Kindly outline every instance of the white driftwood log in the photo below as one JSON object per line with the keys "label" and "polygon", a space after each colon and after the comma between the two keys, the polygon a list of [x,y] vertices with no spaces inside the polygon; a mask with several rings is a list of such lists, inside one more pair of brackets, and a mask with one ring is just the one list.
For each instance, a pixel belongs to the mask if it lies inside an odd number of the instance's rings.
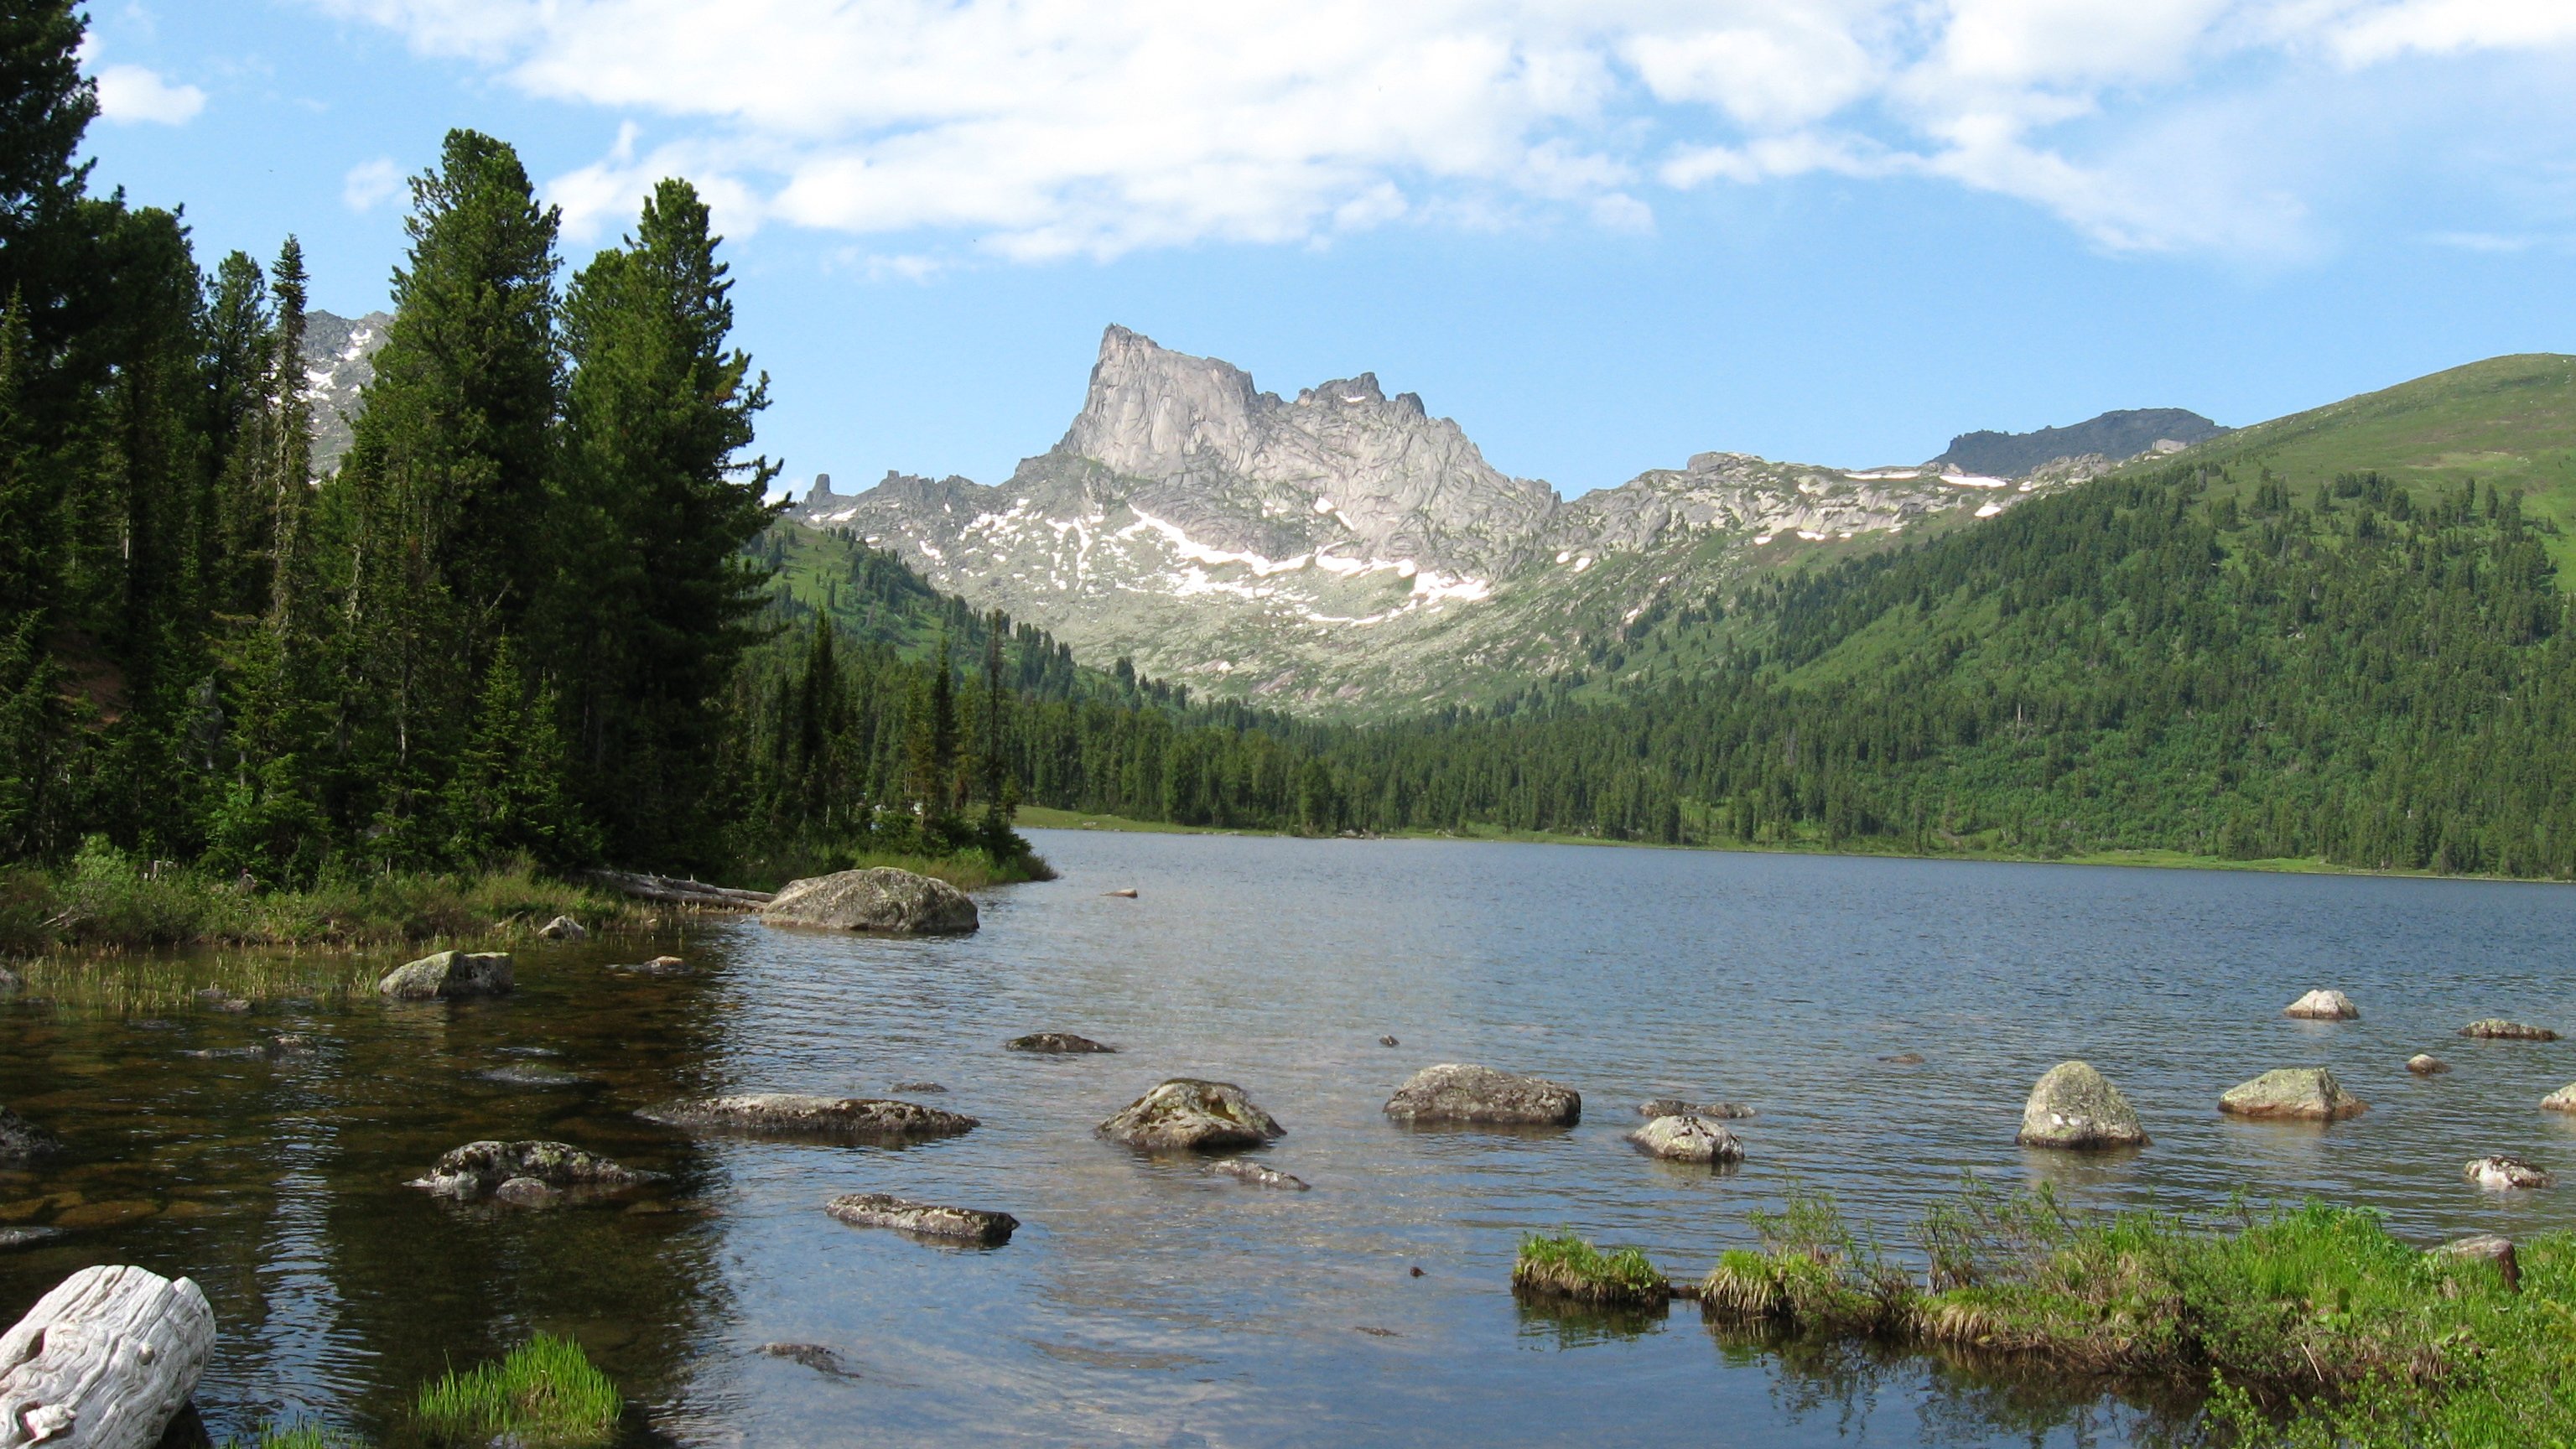
{"label": "white driftwood log", "polygon": [[594,884],[637,898],[664,904],[676,904],[728,910],[752,910],[771,901],[771,893],[716,886],[700,882],[649,874],[596,869],[580,872],[582,878]]}
{"label": "white driftwood log", "polygon": [[151,1449],[191,1394],[204,1368],[215,1334],[214,1314],[200,1289],[188,1278],[172,1280],[133,1266],[93,1266],[71,1276],[47,1294],[0,1341],[0,1449],[43,1444],[68,1449]]}

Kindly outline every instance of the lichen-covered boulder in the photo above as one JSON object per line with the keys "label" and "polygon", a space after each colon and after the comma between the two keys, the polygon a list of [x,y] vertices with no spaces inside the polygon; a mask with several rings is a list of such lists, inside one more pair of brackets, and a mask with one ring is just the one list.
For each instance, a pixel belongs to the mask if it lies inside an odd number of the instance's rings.
{"label": "lichen-covered boulder", "polygon": [[1757,1111],[1748,1105],[1728,1102],[1696,1104],[1677,1098],[1656,1098],[1640,1103],[1637,1108],[1638,1116],[1649,1119],[1677,1116],[1693,1116],[1715,1120],[1733,1120],[1755,1117]]}
{"label": "lichen-covered boulder", "polygon": [[2501,1018],[2487,1018],[2474,1021],[2461,1028],[2459,1034],[2466,1037],[2485,1039],[2537,1041],[2556,1041],[2560,1034],[2552,1029],[2524,1024]]}
{"label": "lichen-covered boulder", "polygon": [[2356,1116],[2367,1110],[2367,1104],[2345,1092],[2328,1069],[2319,1067],[2274,1069],[2223,1094],[2219,1105],[2222,1113],[2253,1118],[2334,1121]]}
{"label": "lichen-covered boulder", "polygon": [[1168,1079],[1095,1128],[1098,1136],[1146,1150],[1220,1150],[1257,1145],[1285,1134],[1286,1129],[1233,1084],[1195,1079]]}
{"label": "lichen-covered boulder", "polygon": [[2448,1064],[2429,1054],[2419,1053],[2408,1060],[2406,1064],[2408,1072],[2421,1076],[2428,1076],[2449,1073],[2452,1069]]}
{"label": "lichen-covered boulder", "polygon": [[2113,1084],[2087,1062],[2073,1059],[2053,1067],[2039,1079],[2026,1102],[2023,1124],[2015,1140],[2022,1146],[2082,1150],[2143,1146],[2151,1142],[2133,1108]]}
{"label": "lichen-covered boulder", "polygon": [[383,976],[377,989],[386,997],[398,1000],[458,999],[506,994],[515,989],[511,957],[504,953],[472,953],[448,950],[409,963]]}
{"label": "lichen-covered boulder", "polygon": [[1723,1164],[1741,1161],[1744,1155],[1742,1145],[1727,1128],[1693,1115],[1660,1116],[1624,1135],[1624,1139],[1643,1153],[1666,1160],[1702,1164]]}
{"label": "lichen-covered boulder", "polygon": [[0,1166],[19,1166],[59,1153],[62,1145],[58,1138],[4,1107],[0,1107]]}
{"label": "lichen-covered boulder", "polygon": [[878,867],[792,881],[760,909],[763,920],[771,924],[900,935],[969,934],[979,928],[978,912],[971,898],[954,886],[931,877],[891,867]]}
{"label": "lichen-covered boulder", "polygon": [[1051,1031],[1026,1034],[1007,1041],[1004,1049],[1018,1052],[1041,1054],[1115,1054],[1118,1048],[1072,1033]]}
{"label": "lichen-covered boulder", "polygon": [[2553,1178],[2548,1172],[2517,1157],[2499,1154],[2473,1160],[2464,1165],[2463,1176],[2483,1189],[2494,1190],[2534,1189],[2552,1186]]}
{"label": "lichen-covered boulder", "polygon": [[513,1179],[526,1178],[555,1189],[615,1190],[658,1180],[659,1174],[624,1167],[614,1161],[561,1142],[538,1140],[503,1141],[482,1139],[444,1153],[425,1176],[405,1185],[426,1189],[435,1195],[472,1200]]}
{"label": "lichen-covered boulder", "polygon": [[1580,1118],[1581,1098],[1575,1090],[1555,1082],[1477,1065],[1442,1064],[1422,1069],[1404,1083],[1382,1109],[1394,1121],[1415,1125],[1573,1126]]}
{"label": "lichen-covered boulder", "polygon": [[2284,1015],[2294,1018],[2317,1020],[2353,1020],[2359,1017],[2358,1009],[2344,993],[2336,990],[2312,990],[2284,1009]]}
{"label": "lichen-covered boulder", "polygon": [[975,1117],[894,1099],[845,1098],[789,1093],[749,1093],[669,1102],[642,1109],[638,1115],[670,1125],[795,1136],[892,1141],[959,1135],[981,1125]]}
{"label": "lichen-covered boulder", "polygon": [[1007,1242],[1019,1224],[1017,1219],[1008,1213],[920,1203],[881,1193],[839,1195],[825,1205],[829,1215],[854,1226],[886,1228],[916,1236],[997,1246]]}

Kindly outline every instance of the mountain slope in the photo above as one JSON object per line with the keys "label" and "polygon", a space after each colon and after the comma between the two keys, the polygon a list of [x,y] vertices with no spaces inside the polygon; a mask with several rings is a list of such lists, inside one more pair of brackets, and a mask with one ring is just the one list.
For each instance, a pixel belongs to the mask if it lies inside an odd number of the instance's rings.
{"label": "mountain slope", "polygon": [[384,342],[392,316],[379,310],[354,319],[319,310],[307,311],[302,353],[305,376],[305,396],[313,411],[314,435],[312,465],[317,475],[332,473],[352,441],[352,428],[364,387],[374,378],[373,358]]}
{"label": "mountain slope", "polygon": [[2199,415],[2180,408],[2110,411],[2078,424],[2017,434],[1983,430],[1953,437],[1948,450],[1925,465],[1930,468],[2017,479],[2031,475],[2051,464],[2084,457],[2113,461],[2154,453],[2169,453],[2229,431]]}

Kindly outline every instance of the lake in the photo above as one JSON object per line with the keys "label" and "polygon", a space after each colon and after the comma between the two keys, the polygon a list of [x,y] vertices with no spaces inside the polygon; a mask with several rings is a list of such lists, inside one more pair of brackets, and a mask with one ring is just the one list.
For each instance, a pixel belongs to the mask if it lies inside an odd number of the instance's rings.
{"label": "lake", "polygon": [[[0,1226],[67,1229],[0,1255],[0,1323],[76,1267],[117,1260],[198,1279],[223,1333],[198,1401],[218,1436],[299,1414],[396,1441],[415,1385],[546,1329],[573,1334],[644,1408],[644,1441],[686,1444],[2071,1444],[2164,1436],[2190,1411],[2090,1385],[1974,1373],[1925,1359],[1721,1339],[1686,1305],[1645,1320],[1568,1317],[1516,1305],[1507,1280],[1521,1234],[1566,1226],[1695,1278],[1792,1189],[1823,1189],[1892,1246],[1968,1173],[2004,1189],[2049,1183],[2073,1203],[2207,1213],[2313,1195],[2377,1206],[2410,1238],[2576,1227],[2576,1190],[2483,1194],[2460,1177],[2465,1159],[2501,1150],[2576,1172],[2576,1125],[2534,1104],[2576,1077],[2576,1045],[2466,1041],[2456,1028],[2484,1015],[2576,1028],[2576,892],[2554,886],[1486,844],[1031,832],[1063,878],[986,894],[977,936],[897,942],[712,922],[679,937],[522,951],[517,995],[489,1003],[404,1005],[280,994],[251,1013],[0,1003],[0,1102],[64,1135],[71,1152],[37,1172],[0,1172]],[[900,1149],[688,1137],[631,1116],[650,1101],[723,1089],[907,1096],[983,1119],[971,1135]],[[1314,1190],[1271,1191],[1094,1140],[1090,1128],[1158,1081],[1179,1074],[1235,1081],[1290,1129],[1259,1156]],[[533,1212],[448,1205],[401,1186],[447,1148],[477,1137],[556,1137],[673,1176],[667,1187],[609,1204]],[[1530,1135],[1396,1130],[1379,1109],[1405,1075],[1444,1060],[1537,1073],[1584,1093],[1578,1128]],[[2100,1066],[2139,1108],[2154,1145],[2106,1159],[2017,1149],[2020,1105],[2042,1070],[2076,1056]],[[962,1252],[841,1225],[821,1205],[855,1190],[1007,1211],[1023,1223],[1006,1247]],[[1715,1172],[1646,1160],[1620,1141],[1656,1095],[1748,1102],[1743,1165]],[[2217,1095],[2268,1067],[2327,1064],[2372,1110],[2326,1128],[2221,1119]],[[1121,1053],[1056,1059],[1002,1052],[1005,1038],[1046,1028],[1102,1038]],[[2359,1022],[2297,1023],[2279,1011],[2312,986],[2350,993]],[[315,1052],[274,1061],[218,1055],[283,1030],[311,1034]],[[668,949],[695,971],[655,978],[610,969]],[[2402,1063],[2429,1049],[2458,1070],[2419,1080]],[[820,1346],[810,1362],[759,1353],[769,1342]]]}

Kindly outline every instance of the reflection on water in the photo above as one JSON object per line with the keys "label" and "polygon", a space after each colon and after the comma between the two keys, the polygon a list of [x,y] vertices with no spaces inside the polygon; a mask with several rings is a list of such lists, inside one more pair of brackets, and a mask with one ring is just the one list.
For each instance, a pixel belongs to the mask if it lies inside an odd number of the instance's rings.
{"label": "reflection on water", "polygon": [[[113,1259],[195,1276],[214,1299],[225,1336],[201,1397],[219,1432],[298,1410],[389,1433],[418,1381],[546,1328],[580,1337],[668,1437],[690,1444],[991,1443],[1279,1444],[1656,1441],[2086,1444],[2151,1440],[2189,1422],[2189,1402],[1869,1349],[1720,1339],[1693,1310],[1609,1319],[1523,1310],[1505,1286],[1520,1234],[1567,1226],[1695,1277],[1792,1186],[1823,1187],[1890,1244],[1966,1171],[2005,1187],[2048,1182],[2075,1204],[2221,1211],[2234,1193],[2371,1202],[2413,1237],[2576,1225],[2576,1197],[2479,1194],[2459,1164],[2493,1150],[2576,1168],[2567,1122],[2534,1104],[2576,1076],[2576,1047],[2457,1039],[2457,1025],[2486,1014],[2576,1026],[2576,893],[2548,887],[1397,842],[1047,834],[1063,880],[989,895],[983,933],[963,941],[889,942],[717,923],[684,940],[555,946],[522,955],[516,998],[456,1007],[280,995],[250,1015],[0,1005],[0,1100],[67,1136],[73,1151],[38,1172],[0,1173],[0,1223],[72,1230],[0,1256],[0,1311],[12,1315],[73,1267]],[[928,1080],[980,1130],[906,1149],[683,1136],[630,1115],[669,1096],[735,1089],[874,1094]],[[460,1210],[399,1186],[449,1146],[480,1136],[554,1136],[673,1177],[652,1194],[550,1213]],[[1171,1074],[1237,1081],[1290,1130],[1258,1155],[1315,1190],[1275,1192],[1094,1140],[1091,1126]],[[1434,1061],[1474,1061],[1556,1077],[1587,1095],[1578,1128],[1524,1135],[1394,1130],[1378,1109],[1403,1076]],[[2041,1070],[2075,1055],[2100,1065],[2140,1108],[2155,1145],[2094,1158],[2015,1149],[2020,1102]],[[870,1190],[1014,1213],[1024,1224],[1007,1248],[958,1252],[840,1225],[820,1210],[833,1194]],[[1642,1098],[1749,1101],[1744,1165],[1718,1174],[1642,1159],[1619,1141]],[[2326,1064],[2373,1109],[2328,1129],[2219,1119],[2218,1093],[2270,1066]],[[1111,1041],[1120,1054],[1058,1058],[1001,1052],[1005,1038],[1051,1028]],[[2350,992],[2362,1021],[2294,1023],[2279,1008],[2319,985]],[[316,1039],[305,1057],[215,1056],[285,1030]],[[669,949],[696,972],[654,977],[608,968]],[[2459,1070],[2419,1080],[2402,1063],[2430,1048]]]}

